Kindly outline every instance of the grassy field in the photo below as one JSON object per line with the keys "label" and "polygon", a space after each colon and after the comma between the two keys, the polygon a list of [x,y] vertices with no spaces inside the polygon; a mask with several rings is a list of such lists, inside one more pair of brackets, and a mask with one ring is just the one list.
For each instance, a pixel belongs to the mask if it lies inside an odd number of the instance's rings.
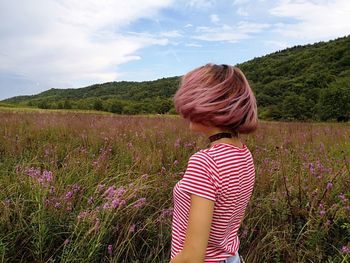
{"label": "grassy field", "polygon": [[[172,189],[185,170],[189,156],[200,149],[208,147],[207,138],[189,131],[187,122],[177,117],[159,116],[123,116],[69,111],[25,110],[1,108],[0,117],[0,262],[168,262],[170,257],[172,206]],[[350,123],[305,123],[261,122],[258,131],[242,138],[252,153],[256,170],[256,185],[240,232],[241,244],[240,252],[247,263],[264,262],[350,262]]]}
{"label": "grassy field", "polygon": [[113,115],[113,113],[101,111],[89,110],[80,110],[76,109],[72,110],[66,109],[42,109],[35,107],[25,107],[20,105],[10,104],[0,103],[0,112],[33,112],[46,113],[50,112],[63,113],[71,112],[78,113],[91,113],[109,115]]}

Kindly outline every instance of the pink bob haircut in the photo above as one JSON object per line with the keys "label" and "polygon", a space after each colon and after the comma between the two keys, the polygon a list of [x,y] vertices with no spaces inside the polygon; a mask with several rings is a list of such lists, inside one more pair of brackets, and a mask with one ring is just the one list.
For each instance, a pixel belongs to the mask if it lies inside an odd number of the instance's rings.
{"label": "pink bob haircut", "polygon": [[214,126],[237,133],[252,133],[257,129],[258,123],[256,98],[244,74],[239,68],[228,65],[218,65],[210,63],[197,68],[189,72],[182,77],[179,88],[173,98],[176,111],[184,118],[194,122],[209,126]]}

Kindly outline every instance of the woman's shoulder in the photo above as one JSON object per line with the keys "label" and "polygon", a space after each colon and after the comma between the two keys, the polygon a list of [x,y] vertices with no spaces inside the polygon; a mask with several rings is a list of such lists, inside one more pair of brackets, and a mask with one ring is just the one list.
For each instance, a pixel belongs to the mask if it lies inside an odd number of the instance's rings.
{"label": "woman's shoulder", "polygon": [[199,165],[204,166],[205,166],[212,169],[217,170],[217,165],[213,156],[210,150],[211,149],[205,148],[207,149],[201,149],[196,152],[190,156],[189,161],[193,163],[194,162]]}
{"label": "woman's shoulder", "polygon": [[216,165],[217,167],[221,166],[222,163],[233,158],[235,159],[239,158],[240,159],[252,158],[252,155],[249,149],[245,143],[243,143],[243,147],[238,147],[238,146],[226,143],[218,143],[208,148],[202,149],[195,153],[194,155],[197,155],[205,159],[210,159],[212,163]]}
{"label": "woman's shoulder", "polygon": [[199,149],[197,152],[193,153],[190,157],[190,159],[200,159],[205,160],[212,159],[211,155],[210,154],[209,149]]}
{"label": "woman's shoulder", "polygon": [[206,161],[211,163],[216,166],[216,160],[218,159],[225,158],[225,156],[232,156],[232,154],[240,156],[245,156],[250,153],[250,151],[245,143],[243,143],[243,147],[239,147],[235,145],[226,143],[217,143],[219,144],[214,144],[213,146],[206,148],[200,149],[196,152],[190,156],[190,159],[197,159]]}

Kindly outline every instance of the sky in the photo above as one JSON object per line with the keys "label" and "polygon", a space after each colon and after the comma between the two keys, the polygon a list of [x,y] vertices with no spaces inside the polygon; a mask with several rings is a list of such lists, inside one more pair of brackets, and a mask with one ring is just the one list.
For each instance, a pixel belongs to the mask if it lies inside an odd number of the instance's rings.
{"label": "sky", "polygon": [[193,69],[207,63],[228,64],[233,65],[292,46],[330,40],[350,34],[350,0],[161,0],[30,0],[14,1],[0,0],[0,100],[19,95],[33,95],[52,88],[78,88],[98,83],[127,80],[132,81],[154,80],[165,77],[180,76]]}

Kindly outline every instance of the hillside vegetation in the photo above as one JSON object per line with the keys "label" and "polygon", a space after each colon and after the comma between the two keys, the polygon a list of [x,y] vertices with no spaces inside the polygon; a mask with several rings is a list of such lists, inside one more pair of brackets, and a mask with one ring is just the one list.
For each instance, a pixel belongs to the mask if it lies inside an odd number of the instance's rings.
{"label": "hillside vegetation", "polygon": [[[350,36],[330,41],[289,48],[236,65],[246,74],[257,98],[259,117],[263,119],[290,120],[329,120],[348,121],[350,113]],[[28,96],[19,96],[1,101],[5,103],[31,107],[65,109],[91,109],[123,114],[156,113],[175,113],[172,98],[178,88],[180,76],[168,78],[164,78],[152,81],[134,82],[125,81],[104,83],[76,89],[51,89],[36,95]]]}
{"label": "hillside vegetation", "polygon": [[276,119],[318,119],[325,120],[335,118],[339,120],[344,120],[349,118],[350,110],[350,36],[324,43],[322,42],[311,45],[297,46],[262,57],[237,65],[240,68],[244,71],[256,94],[261,116]]}

